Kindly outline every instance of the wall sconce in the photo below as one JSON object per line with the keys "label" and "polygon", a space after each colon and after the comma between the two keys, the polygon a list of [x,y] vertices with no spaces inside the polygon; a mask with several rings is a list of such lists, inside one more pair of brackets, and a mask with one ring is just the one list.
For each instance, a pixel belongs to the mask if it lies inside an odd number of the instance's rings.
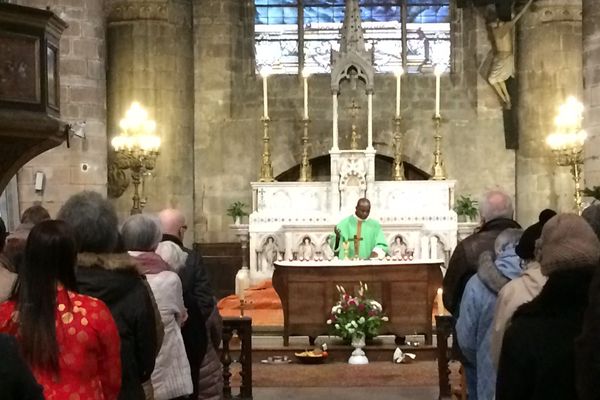
{"label": "wall sconce", "polygon": [[138,102],[133,102],[126,114],[119,124],[121,130],[120,134],[112,139],[111,144],[115,151],[117,156],[117,160],[116,165],[123,170],[129,169],[131,172],[131,178],[134,185],[133,205],[131,211],[131,215],[141,213],[145,203],[145,199],[141,203],[139,192],[139,185],[143,182],[145,172],[155,169],[156,158],[159,153],[161,142],[160,138],[155,134],[156,128],[156,122],[148,118],[148,114]]}
{"label": "wall sconce", "polygon": [[578,100],[573,97],[569,97],[565,103],[559,107],[559,111],[554,121],[557,130],[546,138],[547,145],[549,146],[554,154],[556,164],[560,166],[571,166],[571,174],[575,184],[574,202],[577,211],[581,216],[582,208],[582,200],[580,183],[582,170],[581,166],[583,163],[583,147],[587,136],[586,132],[581,129],[581,125],[583,117],[583,106]]}

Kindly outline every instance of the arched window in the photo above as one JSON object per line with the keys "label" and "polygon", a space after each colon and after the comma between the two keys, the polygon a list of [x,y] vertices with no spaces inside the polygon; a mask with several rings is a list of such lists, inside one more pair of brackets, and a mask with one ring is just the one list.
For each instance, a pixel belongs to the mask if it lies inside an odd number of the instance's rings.
{"label": "arched window", "polygon": [[[258,71],[264,64],[272,67],[273,73],[296,74],[305,66],[313,72],[329,72],[330,55],[331,49],[338,49],[339,31],[343,23],[345,7],[345,0],[255,0],[255,31],[256,65]],[[367,46],[374,47],[374,64],[377,72],[390,72],[402,64],[408,72],[418,72],[422,67],[439,63],[450,64],[450,31],[449,0],[359,0]]]}

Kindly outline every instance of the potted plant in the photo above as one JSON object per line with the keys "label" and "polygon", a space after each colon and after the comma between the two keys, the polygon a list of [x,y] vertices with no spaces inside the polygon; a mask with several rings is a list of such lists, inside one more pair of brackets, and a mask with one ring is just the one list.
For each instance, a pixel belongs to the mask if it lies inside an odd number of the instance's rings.
{"label": "potted plant", "polygon": [[249,215],[245,210],[246,204],[240,201],[235,201],[235,202],[231,204],[227,210],[227,215],[233,218],[234,223],[238,225],[241,223],[241,218]]}
{"label": "potted plant", "polygon": [[477,201],[471,199],[470,195],[462,195],[456,200],[454,209],[458,216],[460,222],[472,222],[476,219],[478,212],[478,205]]}

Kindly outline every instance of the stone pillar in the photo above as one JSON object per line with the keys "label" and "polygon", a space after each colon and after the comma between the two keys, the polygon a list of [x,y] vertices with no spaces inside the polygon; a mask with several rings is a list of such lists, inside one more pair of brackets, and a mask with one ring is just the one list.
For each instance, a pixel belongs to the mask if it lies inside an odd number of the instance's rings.
{"label": "stone pillar", "polygon": [[[237,0],[194,0],[193,4],[195,69],[194,73],[195,105],[195,197],[198,205],[194,221],[197,242],[215,242],[232,241],[232,236],[228,229],[229,219],[226,215],[227,206],[235,201],[250,202],[249,178],[257,181],[260,169],[260,157],[262,149],[262,124],[259,119],[262,112],[262,80],[248,63],[253,50],[253,35],[242,22],[244,13],[250,12],[253,3]],[[257,112],[248,117],[244,116],[244,104],[256,104]],[[246,83],[256,89],[250,95],[240,90]],[[276,128],[271,124],[270,129],[273,139]],[[276,146],[272,140],[271,147]]]}
{"label": "stone pillar", "polygon": [[[193,213],[194,156],[193,149],[193,78],[192,5],[190,0],[113,0],[108,2],[108,95],[109,139],[118,133],[118,124],[133,101],[138,101],[147,109],[149,116],[157,121],[157,132],[162,142],[155,169],[147,180],[144,189],[147,197],[146,212],[154,212],[166,207],[175,207],[181,210],[191,224]],[[132,185],[116,202],[121,217],[127,216],[131,207]],[[190,243],[194,239],[189,233],[186,242]]]}
{"label": "stone pillar", "polygon": [[588,138],[584,151],[585,160],[584,169],[585,187],[600,186],[600,74],[598,73],[600,70],[600,2],[593,0],[583,0],[583,72],[585,85],[584,92],[584,101],[585,109],[584,128],[588,134]]}
{"label": "stone pillar", "polygon": [[517,110],[520,130],[519,147],[516,163],[516,217],[523,226],[527,226],[537,221],[538,214],[542,209],[550,207],[560,211],[572,211],[574,186],[568,167],[557,167],[552,154],[544,140],[554,129],[554,118],[560,105],[570,96],[582,98],[582,74],[581,70],[582,50],[581,23],[581,0],[537,0],[517,24],[516,56],[516,68],[519,90],[519,96]]}

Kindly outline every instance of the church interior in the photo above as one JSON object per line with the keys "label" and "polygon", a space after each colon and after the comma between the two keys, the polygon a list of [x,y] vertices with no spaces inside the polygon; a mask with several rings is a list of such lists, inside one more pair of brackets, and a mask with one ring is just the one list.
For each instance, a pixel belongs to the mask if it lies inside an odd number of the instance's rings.
{"label": "church interior", "polygon": [[[278,391],[278,381],[260,386],[272,373],[260,360],[280,361],[325,342],[320,313],[314,322],[303,312],[322,296],[328,311],[337,295],[335,283],[354,284],[348,276],[324,273],[318,267],[339,263],[340,268],[356,268],[356,281],[367,281],[391,318],[388,335],[366,348],[373,364],[391,360],[395,346],[417,355],[417,361],[381,367],[386,377],[396,374],[392,366],[414,375],[416,384],[398,380],[402,393],[383,380],[374,398],[459,398],[460,372],[447,358],[447,339],[452,333],[442,301],[440,287],[455,246],[478,227],[477,203],[489,190],[501,190],[513,199],[515,220],[524,228],[536,223],[541,210],[549,208],[560,213],[579,213],[600,197],[600,2],[591,0],[0,0],[0,214],[9,233],[18,228],[22,211],[41,204],[53,218],[73,194],[96,191],[112,203],[121,222],[138,213],[155,215],[164,209],[179,209],[187,221],[183,244],[201,253],[223,317],[233,320],[225,329],[242,369],[241,379],[233,367],[232,383],[256,398],[323,398],[326,386],[302,382]],[[351,260],[335,259],[331,238],[337,222],[353,213],[359,199],[370,198],[372,217],[380,221],[387,253],[368,275]],[[240,314],[253,319],[250,355],[244,353],[246,325],[239,325]],[[351,347],[333,341],[330,352],[335,360],[345,362]],[[336,398],[363,398],[369,390],[367,382],[360,392],[340,387]],[[360,232],[344,244],[359,253]],[[248,356],[256,380],[242,372]],[[311,276],[327,281],[322,287],[308,282]],[[319,374],[311,365],[297,374]]]}

